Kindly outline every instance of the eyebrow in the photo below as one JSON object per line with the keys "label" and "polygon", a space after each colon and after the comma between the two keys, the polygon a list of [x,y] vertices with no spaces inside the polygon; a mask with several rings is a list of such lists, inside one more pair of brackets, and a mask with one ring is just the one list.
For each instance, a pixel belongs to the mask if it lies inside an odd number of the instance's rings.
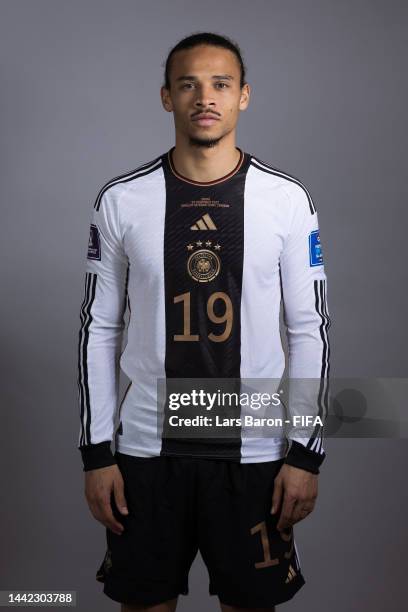
{"label": "eyebrow", "polygon": [[[225,75],[214,75],[213,74],[212,79],[234,80],[234,77],[228,74],[223,74]],[[184,75],[177,78],[176,81],[191,80],[196,81],[197,77],[193,75]]]}

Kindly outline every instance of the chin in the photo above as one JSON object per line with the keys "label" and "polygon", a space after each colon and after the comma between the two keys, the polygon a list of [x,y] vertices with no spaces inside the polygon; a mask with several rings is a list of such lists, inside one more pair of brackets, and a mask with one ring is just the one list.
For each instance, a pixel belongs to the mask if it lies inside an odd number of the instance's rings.
{"label": "chin", "polygon": [[190,134],[189,137],[189,141],[190,145],[200,147],[210,148],[216,146],[223,136],[198,136]]}

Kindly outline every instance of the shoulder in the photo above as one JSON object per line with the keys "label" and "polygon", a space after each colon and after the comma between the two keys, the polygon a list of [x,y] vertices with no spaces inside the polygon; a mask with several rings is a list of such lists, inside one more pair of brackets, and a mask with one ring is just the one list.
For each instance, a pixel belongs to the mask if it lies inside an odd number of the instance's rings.
{"label": "shoulder", "polygon": [[98,211],[103,200],[117,201],[117,200],[123,192],[141,182],[147,177],[152,177],[162,168],[162,157],[161,155],[151,160],[144,163],[133,169],[119,175],[106,182],[99,191],[94,204],[94,208]]}
{"label": "shoulder", "polygon": [[265,177],[264,180],[271,183],[275,187],[281,187],[292,201],[302,203],[308,206],[311,214],[315,213],[316,209],[309,190],[303,181],[293,174],[273,166],[270,164],[253,155],[250,155],[250,166],[259,177]]}

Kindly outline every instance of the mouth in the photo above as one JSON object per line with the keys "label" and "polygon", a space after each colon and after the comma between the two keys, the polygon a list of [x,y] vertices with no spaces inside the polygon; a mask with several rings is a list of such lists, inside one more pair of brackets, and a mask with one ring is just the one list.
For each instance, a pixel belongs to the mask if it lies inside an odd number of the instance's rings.
{"label": "mouth", "polygon": [[219,119],[214,116],[215,115],[207,114],[203,114],[193,117],[192,120],[193,122],[201,126],[210,126],[217,122]]}

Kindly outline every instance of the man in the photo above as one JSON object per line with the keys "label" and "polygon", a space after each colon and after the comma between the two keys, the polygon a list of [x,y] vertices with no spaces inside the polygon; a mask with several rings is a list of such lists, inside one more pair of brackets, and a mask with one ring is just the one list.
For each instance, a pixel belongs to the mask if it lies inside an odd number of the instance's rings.
{"label": "man", "polygon": [[[106,527],[107,550],[96,578],[104,583],[104,593],[122,604],[122,611],[169,612],[175,610],[179,593],[188,594],[188,571],[199,549],[210,574],[210,593],[218,595],[222,611],[275,610],[274,606],[293,597],[304,583],[292,527],[312,511],[317,497],[319,468],[325,456],[322,444],[322,426],[315,423],[309,435],[251,437],[242,426],[235,437],[212,437],[201,432],[201,437],[164,435],[158,381],[178,379],[281,379],[286,363],[279,333],[279,310],[282,297],[289,348],[289,377],[320,380],[315,409],[322,418],[326,411],[329,358],[327,291],[316,210],[307,188],[298,180],[234,146],[239,113],[248,107],[250,92],[239,47],[227,38],[212,33],[199,33],[182,40],[168,55],[161,97],[164,110],[174,113],[175,146],[165,154],[105,184],[95,202],[90,234],[79,344],[80,448],[84,464],[86,496],[92,515]],[[118,397],[119,362],[130,381],[119,409],[119,423],[115,431],[114,420]],[[121,352],[126,306],[130,312],[126,348]],[[167,425],[170,409],[168,402],[164,411]],[[112,455],[111,442],[115,436],[116,452]]]}

